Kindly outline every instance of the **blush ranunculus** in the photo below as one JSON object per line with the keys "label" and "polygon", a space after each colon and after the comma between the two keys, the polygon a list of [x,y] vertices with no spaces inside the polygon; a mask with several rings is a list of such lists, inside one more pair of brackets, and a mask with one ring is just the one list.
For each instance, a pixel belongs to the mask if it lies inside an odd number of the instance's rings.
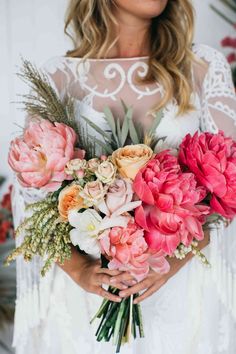
{"label": "blush ranunculus", "polygon": [[194,239],[202,240],[204,236],[202,225],[205,221],[205,216],[210,212],[207,206],[199,204],[202,201],[206,194],[205,188],[201,187],[197,187],[197,181],[192,173],[183,173],[178,162],[177,157],[173,156],[166,150],[156,155],[137,175],[133,184],[133,188],[143,204],[135,210],[135,222],[145,230],[145,239],[151,249],[158,251],[162,251],[171,256],[181,242],[188,247]]}
{"label": "blush ranunculus", "polygon": [[147,276],[150,268],[154,269],[157,273],[165,273],[169,271],[169,264],[165,257],[165,255],[162,251],[158,252],[151,252],[145,240],[143,231],[134,221],[130,221],[126,228],[120,227],[115,227],[105,230],[99,237],[102,252],[110,261],[108,265],[108,269],[117,269],[121,271],[129,271],[138,282]]}
{"label": "blush ranunculus", "polygon": [[236,143],[231,137],[225,137],[223,131],[220,131],[216,134],[205,132],[200,134],[196,133],[192,137],[189,133],[185,138],[180,146],[179,158],[180,164],[187,167],[190,171],[194,173],[199,184],[205,187],[211,195],[210,205],[212,209],[212,211],[230,219],[234,217],[236,213]]}
{"label": "blush ranunculus", "polygon": [[9,164],[11,167],[17,174],[20,183],[25,187],[44,188],[49,191],[56,191],[60,186],[62,181],[69,178],[64,169],[68,161],[70,161],[76,154],[75,146],[76,138],[76,134],[73,129],[61,123],[52,123],[46,120],[43,120],[39,122],[31,122],[24,132],[23,136],[14,139],[11,143],[8,159]]}

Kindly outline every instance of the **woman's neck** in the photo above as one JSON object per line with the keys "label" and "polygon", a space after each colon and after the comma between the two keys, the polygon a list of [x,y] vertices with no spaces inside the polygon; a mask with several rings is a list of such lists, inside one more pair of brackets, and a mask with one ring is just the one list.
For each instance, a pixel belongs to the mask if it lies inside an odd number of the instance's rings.
{"label": "woman's neck", "polygon": [[149,36],[151,23],[150,19],[144,19],[138,18],[129,13],[122,11],[122,9],[118,9],[114,8],[114,14],[118,23],[118,27],[115,29],[116,33],[119,37],[118,41],[116,43],[113,48],[109,52],[109,57],[136,57],[149,55],[150,51],[150,40]]}

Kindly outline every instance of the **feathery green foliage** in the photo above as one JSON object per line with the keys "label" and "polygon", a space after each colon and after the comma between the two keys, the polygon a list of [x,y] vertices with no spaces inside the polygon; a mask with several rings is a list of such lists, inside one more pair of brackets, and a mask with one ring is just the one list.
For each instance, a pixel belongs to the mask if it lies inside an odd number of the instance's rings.
{"label": "feathery green foliage", "polygon": [[124,146],[130,141],[131,144],[135,144],[148,143],[149,145],[153,145],[157,143],[158,139],[156,137],[156,131],[160,123],[163,116],[162,110],[157,112],[152,125],[148,131],[144,132],[140,125],[134,123],[133,116],[133,108],[126,105],[123,100],[121,100],[124,111],[124,117],[123,122],[115,118],[110,108],[107,105],[104,109],[104,118],[106,122],[110,129],[110,132],[105,131],[99,127],[96,123],[92,122],[88,117],[83,116],[81,117],[84,121],[86,125],[90,126],[99,136],[99,139],[88,134],[89,139],[94,141],[98,145],[99,145],[105,154],[111,154],[115,150]]}
{"label": "feathery green foliage", "polygon": [[47,75],[41,70],[41,71],[34,65],[29,61],[25,59],[22,59],[23,62],[21,70],[17,74],[24,82],[28,84],[31,90],[29,94],[20,95],[24,100],[20,102],[24,105],[24,110],[30,115],[34,116],[38,116],[51,122],[56,122],[63,123],[71,127],[78,133],[78,128],[76,123],[74,106],[74,102],[72,98],[67,95],[61,100],[56,91],[52,86]]}
{"label": "feathery green foliage", "polygon": [[57,203],[57,198],[54,194],[50,194],[45,200],[28,205],[26,211],[31,211],[31,216],[25,218],[24,222],[16,229],[16,237],[22,233],[25,235],[24,240],[21,245],[12,251],[5,261],[5,265],[9,265],[13,261],[20,255],[23,255],[25,261],[31,261],[34,256],[38,255],[46,259],[41,272],[42,276],[44,276],[54,262],[60,262],[62,265],[66,259],[70,259],[71,255],[70,241],[70,237],[69,233],[72,228],[68,222],[63,222],[59,221],[59,215]]}

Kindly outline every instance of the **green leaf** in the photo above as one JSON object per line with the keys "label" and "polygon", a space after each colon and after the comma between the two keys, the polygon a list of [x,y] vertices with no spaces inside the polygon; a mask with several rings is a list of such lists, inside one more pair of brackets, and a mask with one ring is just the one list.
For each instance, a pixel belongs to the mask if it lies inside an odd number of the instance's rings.
{"label": "green leaf", "polygon": [[122,123],[121,139],[121,146],[123,147],[127,138],[129,130],[129,124],[128,111],[124,118],[123,125]]}
{"label": "green leaf", "polygon": [[118,119],[116,120],[117,132],[117,136],[119,141],[119,145],[121,145],[121,133],[120,120]]}
{"label": "green leaf", "polygon": [[134,125],[132,117],[129,116],[129,120],[128,118],[129,124],[129,131],[130,137],[134,145],[135,144],[139,144],[140,142],[136,129]]}
{"label": "green leaf", "polygon": [[151,135],[155,134],[156,131],[163,117],[163,109],[159,110],[156,114],[155,118],[151,127],[149,130],[149,135]]}
{"label": "green leaf", "polygon": [[111,135],[108,133],[107,133],[94,123],[86,117],[82,115],[81,117],[84,119],[87,124],[91,127],[104,138],[104,137],[109,140],[111,140]]}
{"label": "green leaf", "polygon": [[128,107],[125,103],[121,97],[121,102],[125,113],[125,115],[128,109]]}
{"label": "green leaf", "polygon": [[144,138],[144,134],[143,125],[142,127],[141,122],[140,124],[139,122],[135,124],[136,131],[140,142],[142,142]]}
{"label": "green leaf", "polygon": [[105,106],[104,109],[105,118],[107,122],[111,129],[114,136],[115,138],[116,136],[116,126],[114,117],[109,107],[107,106]]}
{"label": "green leaf", "polygon": [[109,144],[104,143],[95,137],[91,137],[90,135],[90,138],[94,140],[98,145],[104,149],[104,153],[105,152],[110,155],[111,153],[112,155],[113,151],[111,147],[110,148]]}

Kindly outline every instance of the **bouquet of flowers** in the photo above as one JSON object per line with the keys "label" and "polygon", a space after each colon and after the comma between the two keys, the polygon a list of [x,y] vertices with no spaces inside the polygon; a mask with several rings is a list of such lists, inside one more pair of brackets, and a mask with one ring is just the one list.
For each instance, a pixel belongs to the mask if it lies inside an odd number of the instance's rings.
{"label": "bouquet of flowers", "polygon": [[[22,136],[12,140],[9,155],[9,163],[23,187],[39,188],[49,192],[44,200],[27,206],[27,216],[16,232],[25,234],[23,243],[8,256],[6,263],[10,262],[20,255],[28,262],[37,254],[46,259],[41,273],[43,276],[54,262],[63,262],[71,257],[71,244],[77,246],[78,250],[102,258],[103,267],[129,272],[138,282],[146,277],[150,269],[160,273],[169,272],[168,257],[184,258],[190,251],[200,257],[204,264],[208,264],[206,257],[198,250],[197,243],[204,238],[204,227],[221,216],[225,218],[232,218],[236,212],[236,143],[221,132],[217,134],[197,133],[193,136],[187,135],[180,146],[179,151],[165,150],[155,153],[155,146],[161,146],[154,136],[163,113],[158,112],[149,131],[144,133],[135,124],[132,118],[132,108],[128,108],[122,100],[124,111],[124,118],[122,123],[114,117],[109,107],[105,107],[104,116],[111,131],[103,131],[87,117],[83,117],[86,128],[76,124],[71,99],[61,102],[45,76],[39,72],[28,62],[24,62],[24,76],[29,79],[37,94],[27,96],[26,110],[38,118],[26,127]],[[97,340],[109,341],[112,337],[118,353],[122,343],[126,342],[139,331],[140,337],[144,335],[140,305],[133,302],[136,295],[123,299],[119,304],[105,299],[94,318],[100,318],[100,324],[96,333]],[[117,288],[110,286],[109,291],[115,294],[119,293]],[[96,132],[96,137],[89,134],[88,127]]]}

